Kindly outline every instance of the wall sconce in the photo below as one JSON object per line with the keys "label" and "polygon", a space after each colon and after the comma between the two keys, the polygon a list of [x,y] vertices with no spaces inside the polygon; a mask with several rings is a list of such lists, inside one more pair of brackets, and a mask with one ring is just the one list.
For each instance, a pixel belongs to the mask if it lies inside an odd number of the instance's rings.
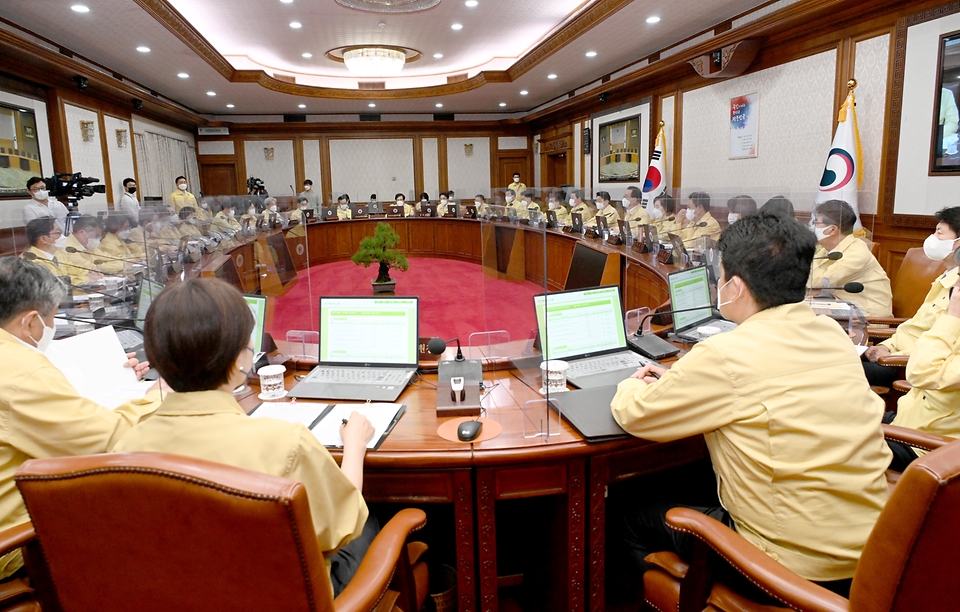
{"label": "wall sconce", "polygon": [[92,140],[94,136],[94,121],[82,120],[80,122],[80,129],[83,142],[88,142]]}
{"label": "wall sconce", "polygon": [[473,153],[473,144],[464,144],[464,153],[466,157],[472,157]]}
{"label": "wall sconce", "polygon": [[266,160],[269,161],[273,161],[274,159],[274,148],[270,147],[272,148],[264,148],[264,155]]}
{"label": "wall sconce", "polygon": [[126,129],[117,129],[115,130],[117,146],[120,148],[126,148],[128,145],[128,133]]}

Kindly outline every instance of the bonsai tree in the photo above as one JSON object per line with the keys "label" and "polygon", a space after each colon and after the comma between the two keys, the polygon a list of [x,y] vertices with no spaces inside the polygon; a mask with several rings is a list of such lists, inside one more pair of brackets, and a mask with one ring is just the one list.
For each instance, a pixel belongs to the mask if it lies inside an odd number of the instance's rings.
{"label": "bonsai tree", "polygon": [[379,264],[378,278],[373,283],[386,283],[393,282],[388,272],[392,268],[406,271],[409,267],[406,257],[394,248],[399,242],[399,236],[389,224],[381,222],[376,227],[374,236],[362,238],[359,249],[351,258],[354,263],[366,267],[375,262]]}

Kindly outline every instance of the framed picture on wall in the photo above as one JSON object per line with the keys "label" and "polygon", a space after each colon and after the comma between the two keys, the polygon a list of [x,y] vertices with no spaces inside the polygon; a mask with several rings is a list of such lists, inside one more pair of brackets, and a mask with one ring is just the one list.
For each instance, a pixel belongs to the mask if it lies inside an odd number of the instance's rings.
{"label": "framed picture on wall", "polygon": [[958,135],[960,98],[960,30],[940,36],[937,70],[937,83],[934,95],[934,110],[931,143],[931,158],[930,169],[931,173],[960,173],[960,135]]}
{"label": "framed picture on wall", "polygon": [[39,145],[36,135],[36,118],[33,111],[0,104],[0,196],[23,196],[27,194],[26,186],[27,180],[34,176],[42,176]]}
{"label": "framed picture on wall", "polygon": [[730,98],[730,150],[729,159],[757,158],[758,144],[758,106],[759,96],[757,92]]}
{"label": "framed picture on wall", "polygon": [[600,125],[598,134],[599,182],[625,182],[639,180],[640,162],[640,115]]}

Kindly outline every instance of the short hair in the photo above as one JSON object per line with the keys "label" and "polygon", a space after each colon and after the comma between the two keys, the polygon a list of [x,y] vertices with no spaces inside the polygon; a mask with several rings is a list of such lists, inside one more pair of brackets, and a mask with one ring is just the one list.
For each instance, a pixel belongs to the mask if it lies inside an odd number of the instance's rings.
{"label": "short hair", "polygon": [[277,203],[276,197],[270,196],[265,199],[263,203],[265,207],[269,207],[271,203]]}
{"label": "short hair", "polygon": [[945,223],[960,237],[960,207],[948,207],[940,210],[935,213],[935,217],[939,223]]}
{"label": "short hair", "polygon": [[192,214],[195,215],[196,211],[193,207],[189,206],[185,206],[179,210],[179,214],[178,212],[180,218],[186,220],[188,215]]}
{"label": "short hair", "polygon": [[521,197],[528,197],[532,199],[535,198],[535,191],[531,189],[528,189],[521,194]]}
{"label": "short hair", "polygon": [[[337,201],[339,202],[345,199],[349,204],[350,200],[350,196],[347,194],[343,194],[338,197]],[[375,199],[375,194],[374,197]]]}
{"label": "short hair", "polygon": [[485,202],[486,200],[485,196],[481,194],[477,194],[475,197],[475,199],[479,198],[481,200]]}
{"label": "short hair", "polygon": [[844,201],[840,200],[829,200],[817,206],[814,212],[814,217],[819,216],[823,217],[825,221],[828,225],[836,225],[842,234],[847,235],[852,234],[857,217],[852,207]]}
{"label": "short hair", "polygon": [[139,212],[139,225],[144,226],[153,221],[153,216],[160,216],[160,212],[156,207],[142,207]]}
{"label": "short hair", "polygon": [[228,209],[236,209],[237,205],[235,201],[233,200],[228,200],[224,202],[223,202],[221,206],[221,211],[224,211]]}
{"label": "short hair", "polygon": [[26,228],[26,236],[28,241],[31,246],[35,246],[41,237],[48,236],[56,226],[56,219],[53,217],[42,217],[34,219],[27,223]]}
{"label": "short hair", "polygon": [[303,185],[313,185],[313,183],[311,179],[306,179],[303,181]]}
{"label": "short hair", "polygon": [[29,178],[26,184],[27,191],[28,190],[34,185],[34,184],[42,182],[46,183],[45,182],[43,178],[36,176]]}
{"label": "short hair", "polygon": [[121,182],[122,186],[126,187],[128,183],[132,182],[136,182],[135,179],[131,178],[126,178]]}
{"label": "short hair", "polygon": [[402,193],[397,193],[394,198],[394,200],[401,198],[405,201],[405,195]]}
{"label": "short hair", "polygon": [[794,206],[791,201],[781,195],[778,195],[768,200],[759,210],[759,212],[768,212],[788,217],[792,219],[796,218]]}
{"label": "short hair", "polygon": [[516,193],[515,190],[508,188],[505,191],[505,195],[514,195],[515,197]]}
{"label": "short hair", "polygon": [[123,214],[114,213],[107,216],[104,225],[105,230],[109,233],[115,233],[119,231],[125,223],[129,224],[129,217]]}
{"label": "short hair", "polygon": [[671,195],[665,194],[661,194],[654,199],[654,204],[659,202],[664,211],[668,213],[676,213],[676,200]]}
{"label": "short hair", "polygon": [[[422,201],[425,200],[429,200],[429,196],[427,192],[422,192],[419,199]],[[439,195],[444,196],[444,192]]]}
{"label": "short hair", "polygon": [[730,212],[745,216],[757,213],[757,205],[755,200],[751,197],[747,195],[739,195],[732,198],[727,201],[727,207]]}
{"label": "short hair", "polygon": [[631,197],[639,200],[642,196],[642,191],[637,186],[631,186],[626,189],[626,193],[627,197]]}
{"label": "short hair", "polygon": [[[372,193],[370,196],[370,201],[376,201],[377,199],[377,195],[376,193]],[[349,196],[347,196],[348,202],[349,200]]]}
{"label": "short hair", "polygon": [[720,238],[718,247],[722,255],[721,263],[726,280],[738,275],[743,280],[761,310],[802,301],[805,295],[807,281],[817,243],[816,237],[801,223],[785,216],[767,212],[761,212],[756,215],[747,216],[723,231]]}
{"label": "short hair", "polygon": [[609,192],[603,191],[600,191],[596,192],[596,197],[598,197],[602,199],[602,200],[606,202],[610,202],[611,198]]}
{"label": "short hair", "polygon": [[511,175],[514,177],[518,177],[521,176],[521,173],[519,172],[515,172]]}
{"label": "short hair", "polygon": [[94,217],[90,215],[82,215],[75,220],[73,226],[73,233],[76,233],[80,231],[86,231],[94,228],[99,229],[100,225],[99,221]]}
{"label": "short hair", "polygon": [[583,198],[583,190],[577,189],[569,192],[569,195],[575,197],[580,200],[584,199]]}
{"label": "short hair", "polygon": [[703,208],[705,212],[709,212],[711,204],[710,196],[706,192],[698,191],[690,194],[688,199],[693,203],[696,208],[698,206]]}
{"label": "short hair", "polygon": [[179,183],[179,182],[182,178],[184,181],[188,181],[187,180],[185,176],[179,176],[175,178],[175,183]]}
{"label": "short hair", "polygon": [[240,291],[224,281],[214,278],[194,278],[167,287],[153,301],[147,313],[144,326],[144,342],[148,359],[174,391],[181,392],[214,390],[228,382],[238,357],[248,345],[256,322]]}
{"label": "short hair", "polygon": [[35,310],[45,315],[55,311],[66,296],[66,291],[63,285],[53,272],[44,266],[30,262],[19,257],[8,256],[0,258],[0,326],[4,326],[22,312]]}
{"label": "short hair", "polygon": [[298,197],[297,199],[297,203],[299,204],[304,202],[308,202],[308,199],[305,197]]}

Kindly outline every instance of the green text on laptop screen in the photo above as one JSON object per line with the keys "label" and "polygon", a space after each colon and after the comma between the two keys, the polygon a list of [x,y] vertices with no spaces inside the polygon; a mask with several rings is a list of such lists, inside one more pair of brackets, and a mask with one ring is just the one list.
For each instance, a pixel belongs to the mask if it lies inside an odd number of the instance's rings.
{"label": "green text on laptop screen", "polygon": [[254,354],[260,353],[262,349],[262,341],[265,323],[267,304],[267,297],[256,295],[244,295],[245,300],[255,318],[255,325],[251,334],[251,338],[254,346]]}
{"label": "green text on laptop screen", "polygon": [[712,310],[708,276],[706,267],[702,266],[671,274],[669,278],[669,288],[671,300],[671,309],[683,309],[703,307],[703,309],[674,314],[674,329],[680,330],[706,319],[712,317]]}
{"label": "green text on laptop screen", "polygon": [[322,298],[320,304],[320,361],[346,363],[417,364],[417,300],[412,298]]}
{"label": "green text on laptop screen", "polygon": [[624,347],[626,342],[617,286],[534,296],[541,341],[541,349],[544,359],[558,359]]}

